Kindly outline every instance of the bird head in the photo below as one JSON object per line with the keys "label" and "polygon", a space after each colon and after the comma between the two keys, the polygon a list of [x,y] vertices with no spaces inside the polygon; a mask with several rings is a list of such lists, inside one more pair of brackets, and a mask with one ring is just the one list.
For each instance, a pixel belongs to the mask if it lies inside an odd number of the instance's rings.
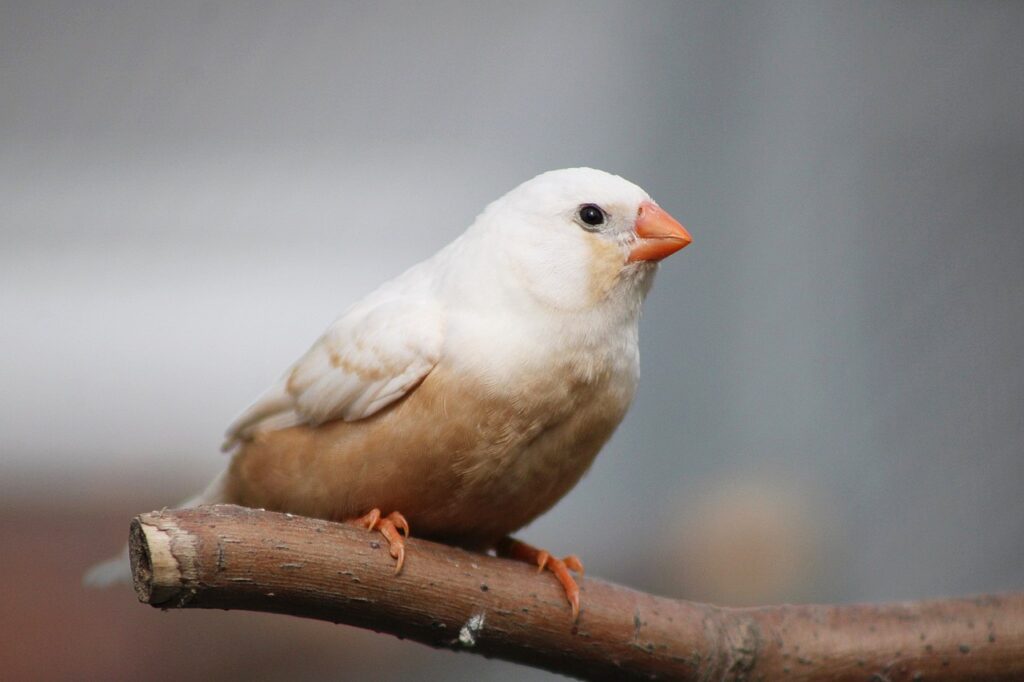
{"label": "bird head", "polygon": [[509,267],[515,286],[522,286],[525,292],[556,308],[575,310],[597,307],[619,300],[638,303],[648,290],[658,262],[688,245],[692,239],[684,227],[665,211],[640,187],[616,175],[589,168],[572,168],[546,172],[522,184],[489,206],[477,222],[500,247],[498,253]]}

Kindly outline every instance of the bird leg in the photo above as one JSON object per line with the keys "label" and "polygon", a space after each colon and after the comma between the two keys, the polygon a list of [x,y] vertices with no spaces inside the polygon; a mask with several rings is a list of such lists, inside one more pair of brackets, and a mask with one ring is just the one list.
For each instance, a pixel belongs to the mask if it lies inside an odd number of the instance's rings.
{"label": "bird leg", "polygon": [[580,591],[576,581],[570,573],[570,570],[577,572],[582,580],[584,573],[583,564],[577,556],[570,555],[560,559],[552,556],[545,550],[539,549],[511,537],[505,537],[495,546],[496,555],[537,565],[539,572],[546,569],[553,573],[564,589],[566,597],[571,607],[574,622],[578,619],[579,609],[579,597]]}
{"label": "bird leg", "polygon": [[389,552],[396,561],[395,575],[399,574],[404,564],[405,550],[403,535],[408,538],[410,529],[407,521],[403,515],[396,511],[382,517],[381,510],[375,508],[363,516],[349,521],[348,523],[364,527],[369,531],[378,531],[389,542]]}

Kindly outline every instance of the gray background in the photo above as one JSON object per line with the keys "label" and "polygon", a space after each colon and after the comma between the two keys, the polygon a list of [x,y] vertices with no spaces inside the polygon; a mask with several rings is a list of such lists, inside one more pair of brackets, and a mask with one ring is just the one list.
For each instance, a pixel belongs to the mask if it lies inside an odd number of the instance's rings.
{"label": "gray background", "polygon": [[[521,534],[533,543],[584,556],[589,573],[661,593],[730,603],[877,600],[1024,588],[1024,5],[1017,3],[570,3],[393,5],[317,3],[3,3],[0,8],[0,488],[8,518],[30,519],[93,507],[109,531],[82,542],[69,575],[116,548],[129,515],[184,498],[225,464],[217,450],[225,424],[288,365],[349,302],[457,236],[487,202],[541,170],[587,164],[632,178],[689,228],[696,242],[663,266],[642,320],[642,386],[630,414],[589,475],[563,502]],[[332,678],[379,656],[411,662],[419,673],[452,679],[509,679],[542,674],[338,629],[240,614],[150,614],[120,593],[109,593],[142,628],[189,631],[219,617],[207,638],[259,617],[281,637],[320,637],[325,659],[261,661],[262,674]],[[246,659],[248,648],[224,644],[208,656]],[[222,676],[252,674],[241,662]]]}

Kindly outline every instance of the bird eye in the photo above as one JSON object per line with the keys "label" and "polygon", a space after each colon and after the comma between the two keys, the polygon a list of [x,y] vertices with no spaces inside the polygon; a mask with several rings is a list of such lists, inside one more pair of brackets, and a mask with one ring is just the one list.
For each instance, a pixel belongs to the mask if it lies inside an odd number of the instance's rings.
{"label": "bird eye", "polygon": [[605,220],[605,215],[601,208],[593,204],[585,204],[580,207],[578,212],[580,220],[587,225],[592,226],[597,226],[603,224]]}

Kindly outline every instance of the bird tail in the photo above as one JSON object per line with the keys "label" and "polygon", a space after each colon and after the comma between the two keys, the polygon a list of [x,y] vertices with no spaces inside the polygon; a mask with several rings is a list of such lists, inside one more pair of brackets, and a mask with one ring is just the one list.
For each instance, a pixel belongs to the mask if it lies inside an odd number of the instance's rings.
{"label": "bird tail", "polygon": [[[127,543],[118,554],[89,568],[83,576],[83,584],[88,587],[95,588],[103,588],[119,583],[131,584],[132,578]],[[174,507],[180,509],[197,507],[202,505],[222,503],[226,501],[224,487],[227,472],[222,472],[199,494],[182,502]]]}

